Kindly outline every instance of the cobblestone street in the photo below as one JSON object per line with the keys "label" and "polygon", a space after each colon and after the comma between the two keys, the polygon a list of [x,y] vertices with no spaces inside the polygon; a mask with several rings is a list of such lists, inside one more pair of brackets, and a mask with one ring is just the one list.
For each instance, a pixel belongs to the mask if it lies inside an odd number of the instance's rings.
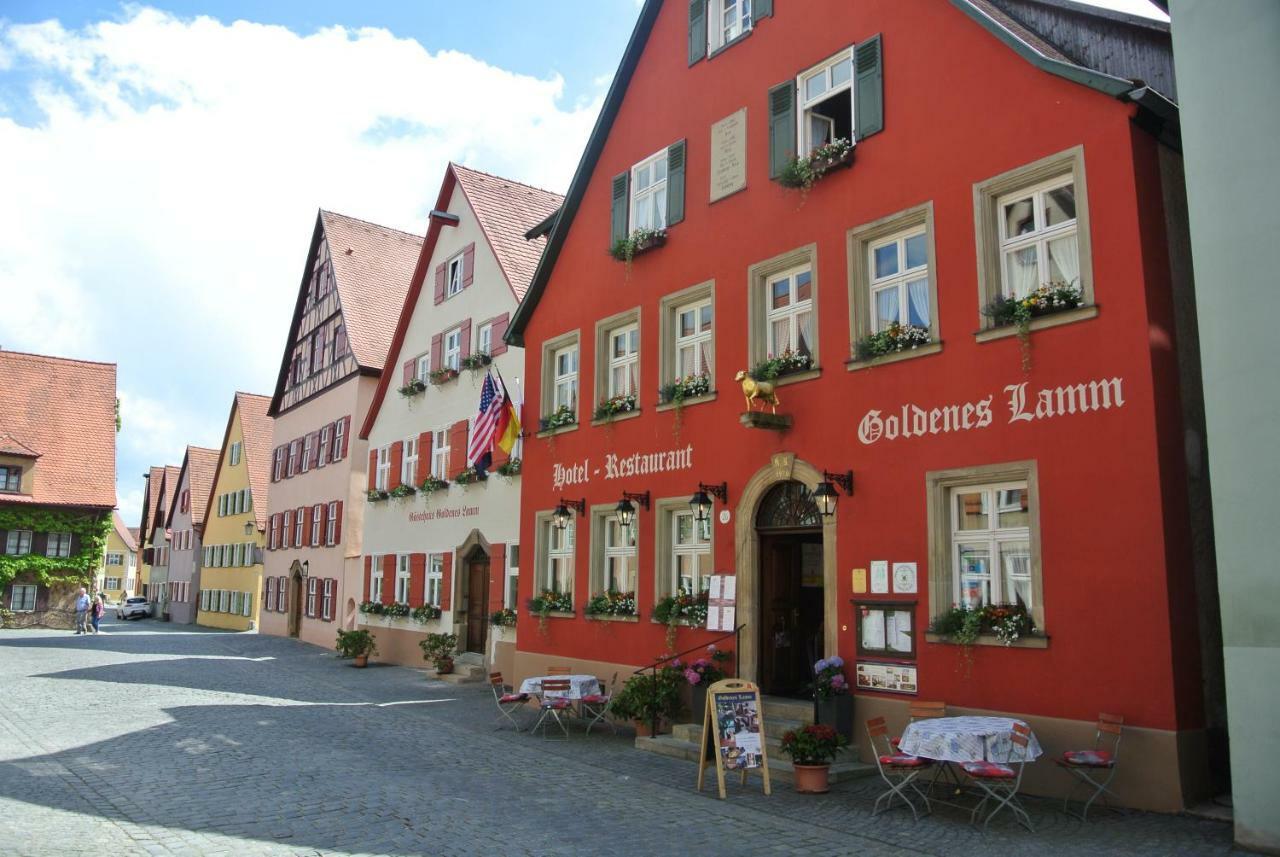
{"label": "cobblestone street", "polygon": [[1038,831],[1033,835],[1005,820],[984,837],[947,809],[917,824],[901,811],[871,819],[877,780],[837,784],[825,797],[801,797],[782,784],[766,799],[755,781],[723,801],[694,793],[692,765],[632,750],[629,737],[576,733],[565,743],[493,730],[493,702],[486,687],[451,687],[400,667],[351,668],[328,652],[287,639],[206,631],[148,621],[123,624],[110,619],[97,638],[47,631],[0,631],[0,854],[14,855],[551,854],[1036,854],[1223,854],[1231,851],[1229,825],[1142,813],[1100,817],[1086,826],[1057,813],[1054,804],[1029,802]]}

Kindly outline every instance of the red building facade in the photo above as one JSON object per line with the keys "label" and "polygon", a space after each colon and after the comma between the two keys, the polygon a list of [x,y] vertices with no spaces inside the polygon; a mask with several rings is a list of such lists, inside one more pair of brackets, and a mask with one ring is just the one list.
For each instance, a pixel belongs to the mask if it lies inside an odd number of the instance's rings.
{"label": "red building facade", "polygon": [[[698,591],[709,573],[735,575],[739,672],[772,694],[801,695],[816,658],[840,654],[857,689],[857,721],[881,712],[902,724],[909,699],[944,699],[953,711],[1013,713],[1028,719],[1048,752],[1090,744],[1099,711],[1123,714],[1128,730],[1119,793],[1133,804],[1177,810],[1196,797],[1205,779],[1204,720],[1175,316],[1175,280],[1166,227],[1170,102],[1128,81],[1079,66],[991,2],[756,2],[754,21],[714,4],[648,2],[526,299],[513,320],[510,341],[526,346],[526,423],[544,428],[526,445],[522,483],[523,602],[549,589],[567,595],[547,617],[521,612],[515,672],[524,676],[561,662],[603,674],[649,663],[670,649],[655,610],[682,586]],[[928,629],[956,604],[1011,605],[1035,622],[1008,646],[988,627],[971,647]],[[779,419],[750,415],[737,373],[772,374]],[[613,592],[634,592],[637,616],[585,616],[589,600]],[[693,519],[689,501],[701,484],[727,486],[705,523]],[[647,494],[628,533],[617,526],[614,509],[624,493]],[[1067,781],[1044,763],[1028,778],[1033,792],[1054,793]],[[718,635],[682,624],[673,649],[686,649]],[[822,515],[812,494],[823,480],[835,485],[834,513]],[[1000,300],[1038,297],[1023,325]],[[798,163],[793,155],[839,139],[824,159]],[[564,500],[566,504],[574,523],[561,531],[551,513]],[[669,385],[692,376],[682,401]],[[852,472],[851,494],[835,477]]]}

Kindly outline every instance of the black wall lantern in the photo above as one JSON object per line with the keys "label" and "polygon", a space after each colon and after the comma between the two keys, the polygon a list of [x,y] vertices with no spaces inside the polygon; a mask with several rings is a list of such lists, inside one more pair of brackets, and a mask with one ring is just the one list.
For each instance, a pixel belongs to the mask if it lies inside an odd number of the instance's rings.
{"label": "black wall lantern", "polygon": [[727,482],[723,482],[718,485],[703,483],[699,482],[698,490],[690,500],[690,507],[694,511],[696,520],[702,522],[710,520],[713,505],[711,497],[716,497],[723,503],[727,504],[728,500],[727,487]]}
{"label": "black wall lantern", "polygon": [[553,513],[553,520],[554,524],[558,529],[563,530],[567,528],[573,517],[570,508],[575,509],[580,517],[585,516],[585,499],[576,500],[566,500],[562,497],[559,503]]}
{"label": "black wall lantern", "polygon": [[650,493],[647,491],[639,493],[625,492],[624,490],[622,497],[615,510],[619,524],[624,527],[630,527],[635,518],[636,508],[632,501],[636,502],[646,510],[650,510]]}
{"label": "black wall lantern", "polygon": [[837,505],[838,495],[832,483],[838,484],[848,496],[852,496],[853,490],[853,474],[851,470],[844,473],[834,473],[824,470],[821,481],[813,493],[812,498],[822,516],[831,517],[834,513]]}

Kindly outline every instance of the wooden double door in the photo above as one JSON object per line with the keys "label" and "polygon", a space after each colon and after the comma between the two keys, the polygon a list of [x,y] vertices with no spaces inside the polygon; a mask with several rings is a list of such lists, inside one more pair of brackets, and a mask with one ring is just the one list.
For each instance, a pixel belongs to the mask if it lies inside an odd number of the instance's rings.
{"label": "wooden double door", "polygon": [[783,533],[760,533],[760,564],[759,683],[762,691],[771,695],[801,697],[808,696],[813,676],[812,665],[822,656],[824,611],[822,568],[822,532],[818,530]]}
{"label": "wooden double door", "polygon": [[482,554],[476,554],[466,562],[467,576],[465,590],[466,603],[462,606],[466,617],[466,631],[464,643],[464,651],[484,654],[488,631],[489,616],[488,612],[490,561],[488,557]]}

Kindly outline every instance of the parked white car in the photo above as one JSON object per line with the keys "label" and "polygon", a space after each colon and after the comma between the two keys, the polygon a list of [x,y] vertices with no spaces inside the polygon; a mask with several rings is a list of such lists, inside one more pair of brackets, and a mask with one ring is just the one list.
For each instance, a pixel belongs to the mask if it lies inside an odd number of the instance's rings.
{"label": "parked white car", "polygon": [[151,616],[152,610],[151,605],[144,596],[126,597],[116,608],[116,619],[122,619],[143,618]]}

